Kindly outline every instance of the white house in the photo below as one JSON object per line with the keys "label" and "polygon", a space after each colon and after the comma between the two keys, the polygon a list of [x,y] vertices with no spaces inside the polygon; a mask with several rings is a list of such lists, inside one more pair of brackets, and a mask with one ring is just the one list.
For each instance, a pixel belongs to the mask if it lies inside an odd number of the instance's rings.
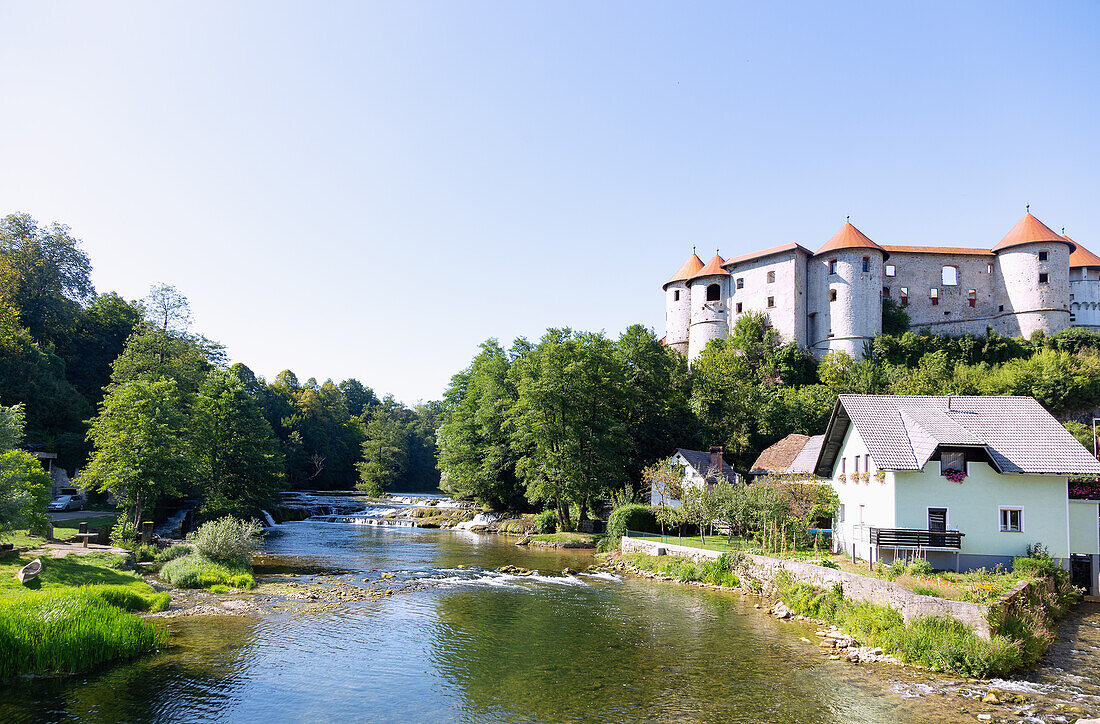
{"label": "white house", "polygon": [[[715,484],[721,475],[734,483],[740,482],[739,477],[723,458],[721,447],[714,447],[708,452],[683,449],[677,449],[671,460],[671,465],[680,467],[683,471],[682,486],[699,488]],[[655,487],[650,491],[651,505],[667,505],[678,508],[682,502],[671,497],[668,492]]]}
{"label": "white house", "polygon": [[1063,426],[1031,397],[841,395],[832,413],[816,463],[817,475],[832,482],[841,504],[834,526],[836,548],[871,562],[921,553],[937,568],[963,570],[1011,564],[1012,557],[1024,555],[1029,544],[1040,543],[1074,572],[1075,582],[1097,594],[1100,569],[1100,527],[1097,501],[1070,499],[1068,476],[1100,474],[1100,464]]}

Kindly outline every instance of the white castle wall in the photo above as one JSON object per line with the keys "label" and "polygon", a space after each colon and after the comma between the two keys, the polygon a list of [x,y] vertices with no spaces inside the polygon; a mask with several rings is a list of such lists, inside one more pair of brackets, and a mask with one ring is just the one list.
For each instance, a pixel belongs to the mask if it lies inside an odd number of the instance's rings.
{"label": "white castle wall", "polygon": [[[731,330],[739,316],[751,311],[765,313],[774,329],[779,332],[785,342],[793,341],[805,345],[805,322],[807,310],[805,253],[794,250],[751,260],[727,267],[730,271],[729,288],[730,292],[729,323]],[[774,274],[774,281],[768,282],[769,273]],[[742,289],[737,288],[738,279],[743,281]],[[774,306],[768,307],[769,297]],[[736,311],[741,304],[740,314]]]}
{"label": "white castle wall", "polygon": [[[988,326],[999,327],[1002,314],[998,308],[1004,302],[995,255],[933,254],[894,252],[886,263],[895,266],[896,276],[884,278],[884,284],[890,288],[892,298],[900,304],[902,288],[908,288],[909,301],[905,309],[910,318],[910,327],[916,330],[927,328],[934,334],[984,334]],[[957,285],[943,285],[943,269],[946,265],[957,268]],[[976,303],[973,308],[969,306],[969,289],[975,289]],[[932,304],[930,290],[937,289],[939,301],[936,305]],[[993,263],[993,272],[988,268]]]}
{"label": "white castle wall", "polygon": [[691,314],[691,292],[686,283],[678,282],[668,285],[666,292],[666,345],[671,347],[684,356],[688,353],[689,339],[689,330]]}
{"label": "white castle wall", "polygon": [[[1035,331],[1054,333],[1069,326],[1069,248],[1063,243],[1034,243],[1002,250],[998,254],[998,265],[1003,281],[1006,304],[1005,311],[1013,313],[1002,318],[1002,333],[1028,337]],[[1047,251],[1048,259],[1044,262],[1039,262],[1039,252]],[[1048,283],[1039,283],[1039,273],[1047,273]]]}
{"label": "white castle wall", "polygon": [[1085,268],[1070,269],[1069,289],[1070,293],[1070,301],[1071,325],[1088,328],[1094,330],[1100,329],[1100,268]]}
{"label": "white castle wall", "polygon": [[[693,279],[691,283],[691,320],[689,330],[689,362],[693,362],[711,340],[726,338],[728,330],[727,308],[729,276],[709,276]],[[712,284],[720,284],[719,300],[715,301],[706,301],[707,288]]]}
{"label": "white castle wall", "polygon": [[[866,344],[882,329],[882,301],[883,255],[875,249],[843,249],[814,257],[809,263],[809,280],[812,291],[810,302],[810,348],[818,357],[832,351],[842,351],[857,359],[861,359]],[[830,273],[830,264],[836,260],[836,273]],[[868,271],[863,271],[863,259],[868,259]],[[830,297],[835,292],[835,301]]]}

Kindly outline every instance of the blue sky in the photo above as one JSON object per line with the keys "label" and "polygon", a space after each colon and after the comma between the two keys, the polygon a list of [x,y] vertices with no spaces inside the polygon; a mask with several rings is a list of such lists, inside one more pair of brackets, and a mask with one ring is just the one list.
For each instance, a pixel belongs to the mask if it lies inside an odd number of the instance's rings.
{"label": "blue sky", "polygon": [[548,325],[618,332],[637,321],[664,333],[662,285],[696,244],[705,261],[718,248],[726,256],[793,241],[816,250],[846,218],[879,243],[993,246],[1030,205],[1037,217],[1100,253],[1100,5],[1093,3],[385,3],[15,3],[0,3],[0,213],[20,211],[69,224],[93,259],[96,288],[139,299],[155,281],[173,283],[191,298],[197,330],[227,344],[231,356],[269,377],[288,367],[302,378],[354,378],[408,402],[437,397],[485,338],[538,337]]}

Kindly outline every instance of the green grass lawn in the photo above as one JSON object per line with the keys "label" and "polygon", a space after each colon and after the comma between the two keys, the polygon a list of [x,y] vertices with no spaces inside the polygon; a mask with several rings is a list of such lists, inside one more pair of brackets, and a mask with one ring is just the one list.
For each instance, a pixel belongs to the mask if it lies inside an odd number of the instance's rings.
{"label": "green grass lawn", "polygon": [[89,531],[94,531],[101,527],[115,524],[118,518],[119,512],[106,512],[84,511],[84,515],[70,519],[53,522],[54,530],[54,536],[59,540],[68,540],[77,533],[81,522],[87,522]]}
{"label": "green grass lawn", "polygon": [[[146,595],[154,593],[153,589],[134,573],[109,567],[119,557],[103,553],[94,553],[83,556],[73,554],[57,559],[46,556],[17,555],[0,558],[0,602],[13,597],[24,596],[29,592],[87,585],[115,585],[124,586]],[[19,583],[15,576],[16,572],[37,557],[43,561],[43,572],[25,585]]]}

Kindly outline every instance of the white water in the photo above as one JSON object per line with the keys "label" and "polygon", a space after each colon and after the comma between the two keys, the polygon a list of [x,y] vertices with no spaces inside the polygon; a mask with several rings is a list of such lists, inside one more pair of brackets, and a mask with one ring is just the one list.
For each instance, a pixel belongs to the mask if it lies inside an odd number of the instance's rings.
{"label": "white water", "polygon": [[499,515],[488,513],[477,513],[473,519],[459,523],[454,526],[456,529],[469,530],[474,527],[490,525],[499,519]]}
{"label": "white water", "polygon": [[276,525],[276,523],[271,515],[265,510],[261,510],[262,513],[268,525],[268,526],[272,527]]}
{"label": "white water", "polygon": [[410,528],[415,527],[415,523],[412,519],[398,518],[393,518],[373,516],[338,516],[332,522],[346,523],[354,525],[362,525],[386,527],[395,527]]}
{"label": "white water", "polygon": [[183,509],[178,511],[169,518],[163,523],[155,528],[154,533],[159,536],[164,537],[169,537],[177,530],[190,509]]}

